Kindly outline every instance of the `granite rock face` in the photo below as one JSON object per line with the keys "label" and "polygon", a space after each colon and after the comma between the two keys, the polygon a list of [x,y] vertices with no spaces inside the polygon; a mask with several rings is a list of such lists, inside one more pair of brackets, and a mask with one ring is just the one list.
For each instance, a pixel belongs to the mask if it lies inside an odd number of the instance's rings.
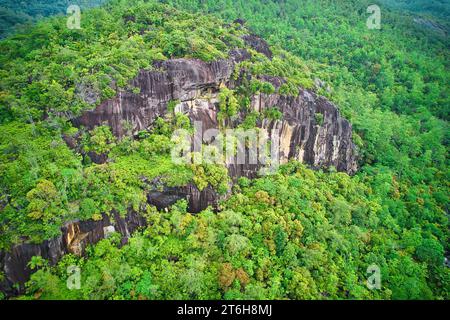
{"label": "granite rock face", "polygon": [[[181,59],[170,60],[156,63],[153,71],[141,71],[132,83],[141,93],[120,92],[116,98],[106,101],[96,108],[86,112],[80,117],[74,120],[75,125],[81,125],[89,129],[105,124],[109,125],[116,136],[120,137],[128,133],[124,128],[132,128],[132,135],[151,127],[156,118],[163,116],[168,112],[169,101],[177,101],[175,111],[188,115],[192,122],[201,122],[203,132],[209,129],[216,129],[220,127],[218,116],[218,94],[223,86],[233,89],[248,81],[250,76],[243,70],[238,77],[232,77],[236,64],[251,57],[245,49],[231,51],[229,59],[207,63],[199,60]],[[258,120],[257,126],[266,131],[272,144],[276,143],[279,150],[279,164],[287,163],[290,158],[307,164],[314,169],[334,167],[339,171],[353,174],[357,171],[356,153],[352,137],[352,129],[350,123],[341,116],[336,106],[326,99],[309,90],[299,88],[298,96],[286,96],[275,93],[271,94],[258,94],[251,97],[251,110],[263,114],[265,109],[276,106],[283,114],[282,120]],[[195,213],[217,203],[217,196],[214,191],[208,189],[201,192],[190,186],[180,189],[151,192],[149,196],[149,203],[163,208],[181,198],[189,199],[189,211]],[[228,163],[229,176],[235,181],[240,177],[255,178],[263,166],[259,164],[242,164]],[[277,89],[286,82],[283,78],[270,76],[259,76],[259,80],[270,83]],[[242,122],[248,112],[241,111],[239,115],[225,124],[234,129]],[[269,49],[256,38],[245,39],[256,47]]]}
{"label": "granite rock face", "polygon": [[175,204],[178,200],[186,199],[188,206],[188,212],[193,213],[198,213],[210,206],[214,209],[217,209],[218,205],[219,196],[213,188],[209,186],[200,191],[193,183],[189,183],[187,186],[179,187],[164,187],[160,191],[158,187],[148,192],[147,193],[147,203],[154,206],[159,210],[164,210]]}
{"label": "granite rock face", "polygon": [[[307,164],[316,169],[334,166],[337,170],[351,174],[356,173],[357,165],[355,157],[355,147],[352,141],[352,129],[350,123],[340,116],[338,109],[326,99],[318,96],[310,91],[301,89],[298,97],[281,96],[276,94],[268,95],[260,95],[253,97],[252,104],[253,109],[261,112],[265,109],[276,105],[283,114],[283,119],[272,121],[265,119],[260,126],[267,131],[272,140],[278,141],[280,153],[280,162],[285,163],[291,158]],[[271,134],[278,134],[276,140]]]}
{"label": "granite rock face", "polygon": [[197,97],[211,93],[217,92],[221,84],[225,85],[229,80],[234,68],[235,64],[249,58],[249,54],[244,50],[235,50],[230,53],[230,58],[226,60],[221,60],[208,63],[198,60],[176,59],[159,62],[154,65],[156,70],[139,72],[138,76],[132,81],[132,86],[139,88],[140,94],[135,94],[121,91],[116,98],[106,101],[93,110],[85,113],[73,121],[75,125],[82,125],[89,129],[104,124],[110,125],[114,134],[120,137],[125,134],[124,126],[126,122],[131,124],[134,132],[148,128],[156,118],[167,113],[167,106],[170,101],[194,101]]}
{"label": "granite rock face", "polygon": [[273,55],[267,42],[257,36],[253,35],[244,35],[242,38],[246,44],[256,51],[262,54],[263,54],[270,59],[272,59]]}
{"label": "granite rock face", "polygon": [[103,215],[102,220],[96,221],[92,220],[82,221],[75,221],[68,223],[62,227],[60,236],[43,242],[39,244],[34,244],[26,243],[14,245],[9,251],[0,251],[0,270],[5,277],[0,282],[0,292],[2,292],[7,296],[13,296],[24,293],[24,285],[29,279],[33,271],[28,265],[29,262],[33,256],[40,256],[49,261],[50,265],[54,265],[66,254],[71,253],[79,256],[83,255],[87,246],[91,244],[94,244],[107,237],[111,231],[117,231],[121,236],[121,245],[125,244],[132,233],[138,229],[146,225],[146,220],[138,213],[131,211],[126,215],[122,216],[117,213],[112,214],[111,216]]}
{"label": "granite rock face", "polygon": [[[229,59],[207,63],[199,60],[177,59],[157,63],[154,71],[141,71],[133,81],[133,85],[140,89],[140,93],[120,92],[116,98],[106,101],[93,110],[86,112],[80,117],[74,120],[75,125],[82,125],[89,129],[104,124],[111,126],[113,132],[118,138],[126,134],[124,127],[132,127],[133,133],[149,128],[157,117],[165,116],[169,101],[180,101],[175,110],[188,114],[191,120],[201,122],[204,130],[220,127],[217,118],[218,110],[218,94],[222,86],[233,88],[241,84],[231,77],[236,63],[248,59],[250,55],[244,50],[234,50]],[[253,110],[263,113],[265,109],[276,106],[283,114],[282,120],[274,121],[266,119],[258,123],[259,127],[267,131],[271,139],[275,140],[272,134],[277,134],[281,156],[281,164],[291,159],[296,159],[309,165],[314,168],[327,168],[333,166],[338,170],[352,174],[357,170],[355,146],[352,141],[352,129],[350,123],[341,116],[336,106],[326,99],[309,90],[300,89],[297,97],[275,94],[259,94],[252,97],[251,106]],[[255,177],[258,166],[244,166],[240,169],[232,167],[229,174],[233,177],[240,176]],[[275,88],[281,87],[285,80],[281,78],[261,75],[260,80],[272,83]],[[234,120],[227,124],[231,127],[238,125],[239,121]],[[242,120],[246,115],[241,112],[238,119]]]}

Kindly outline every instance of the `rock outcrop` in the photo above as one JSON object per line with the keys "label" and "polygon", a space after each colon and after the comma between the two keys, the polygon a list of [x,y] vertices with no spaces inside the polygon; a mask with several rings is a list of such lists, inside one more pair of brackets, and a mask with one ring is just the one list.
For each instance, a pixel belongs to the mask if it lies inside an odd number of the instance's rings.
{"label": "rock outcrop", "polygon": [[142,70],[132,82],[132,86],[139,89],[140,93],[136,94],[124,91],[120,91],[116,98],[106,101],[92,111],[85,112],[82,116],[72,121],[77,125],[82,125],[89,129],[106,123],[111,126],[114,134],[120,137],[125,134],[124,126],[127,122],[132,124],[133,133],[148,128],[156,118],[162,116],[167,113],[167,106],[170,101],[195,101],[196,98],[217,92],[220,85],[228,83],[236,63],[249,59],[249,54],[244,50],[235,50],[230,53],[230,58],[209,63],[198,60],[176,59],[155,63],[155,70],[150,71]]}
{"label": "rock outcrop", "polygon": [[217,209],[219,197],[217,193],[210,185],[201,191],[192,183],[190,183],[186,186],[182,187],[165,187],[161,190],[156,189],[152,190],[147,193],[147,202],[151,205],[155,206],[158,210],[163,210],[170,207],[178,201],[186,198],[188,205],[188,212],[193,213],[198,213],[210,206],[214,209]]}
{"label": "rock outcrop", "polygon": [[24,285],[29,279],[32,272],[28,264],[33,256],[40,256],[48,261],[52,265],[56,264],[65,254],[71,253],[77,255],[83,255],[87,245],[96,243],[105,238],[112,232],[117,231],[121,236],[121,245],[125,244],[132,233],[138,229],[146,225],[146,221],[140,214],[130,211],[124,218],[117,213],[112,214],[111,217],[104,214],[102,220],[97,221],[91,220],[70,222],[61,228],[61,235],[53,239],[47,240],[40,244],[34,244],[26,243],[14,245],[9,251],[0,251],[0,271],[3,275],[3,279],[0,282],[0,292],[2,292],[7,296],[12,296],[20,294],[24,292]]}
{"label": "rock outcrop", "polygon": [[283,114],[283,119],[273,121],[265,119],[260,126],[269,133],[278,133],[277,142],[279,140],[280,162],[285,163],[291,158],[308,164],[315,169],[333,166],[338,170],[352,174],[356,172],[357,168],[355,157],[355,147],[352,141],[352,129],[350,123],[340,116],[338,109],[326,99],[318,96],[310,91],[301,89],[298,97],[281,96],[276,94],[255,96],[252,101],[252,108],[261,112],[265,109],[276,105]]}
{"label": "rock outcrop", "polygon": [[[246,50],[239,49],[231,51],[228,59],[208,63],[199,60],[175,59],[156,63],[152,71],[142,70],[132,82],[133,86],[139,89],[139,94],[121,90],[115,98],[104,102],[97,107],[72,120],[75,125],[90,129],[103,124],[109,125],[116,136],[121,137],[125,135],[131,124],[133,134],[151,127],[156,118],[163,116],[168,112],[168,104],[172,101],[179,101],[175,111],[186,113],[192,121],[201,121],[204,130],[219,127],[218,114],[218,94],[223,86],[234,88],[240,86],[247,75],[241,73],[237,80],[232,77],[236,64],[250,58],[250,54]],[[265,130],[273,143],[277,143],[280,151],[280,162],[284,163],[291,159],[296,159],[309,165],[314,168],[327,168],[333,166],[338,170],[352,174],[357,170],[355,148],[352,139],[352,129],[350,123],[340,116],[338,109],[332,103],[309,90],[299,89],[298,96],[285,96],[278,94],[259,94],[251,97],[251,110],[263,113],[265,109],[276,106],[282,113],[282,119],[278,120],[263,119],[258,121],[258,127]],[[19,244],[14,246],[7,252],[0,252],[0,271],[4,276],[0,283],[0,290],[9,296],[22,293],[25,282],[29,279],[31,271],[27,264],[33,256],[41,256],[54,264],[65,254],[72,253],[81,255],[88,244],[94,244],[106,237],[112,231],[118,231],[122,237],[123,244],[137,228],[145,226],[145,218],[131,211],[125,218],[115,214],[111,217],[104,215],[101,221],[72,222],[63,227],[61,236],[40,244]],[[210,186],[200,192],[193,184],[178,188],[156,188],[147,195],[148,203],[162,210],[172,205],[180,199],[188,199],[189,212],[197,213],[209,206],[217,209],[218,195]],[[228,168],[229,174],[234,180],[242,176],[253,178],[257,176],[261,165],[255,164],[230,164]],[[253,36],[248,36],[243,40],[255,50],[271,58],[272,54],[267,44],[262,40]],[[275,88],[279,88],[284,82],[283,78],[264,76],[259,76],[260,80],[271,83]],[[242,111],[237,117],[227,123],[230,127],[237,126],[247,114]],[[107,160],[98,155],[92,155],[95,162],[102,163]],[[75,148],[75,142],[68,139],[68,144]],[[17,288],[13,284],[20,284]]]}
{"label": "rock outcrop", "polygon": [[[131,124],[133,133],[149,128],[157,117],[165,116],[169,101],[180,101],[175,110],[188,114],[191,120],[202,122],[203,130],[220,127],[217,119],[218,111],[218,93],[223,85],[232,88],[239,86],[240,82],[231,78],[236,63],[248,59],[250,55],[244,50],[234,50],[229,59],[208,63],[199,60],[177,59],[157,63],[153,71],[141,71],[133,81],[133,86],[139,88],[140,94],[121,91],[116,98],[106,101],[93,110],[87,112],[73,121],[78,126],[82,125],[89,129],[107,123],[117,137],[125,135],[125,128]],[[253,96],[251,106],[253,110],[263,113],[265,109],[276,106],[283,114],[283,120],[273,121],[266,119],[257,124],[264,129],[270,134],[277,131],[282,164],[290,159],[296,159],[309,165],[314,168],[327,168],[333,166],[338,170],[352,174],[357,170],[355,147],[352,141],[352,129],[349,122],[341,117],[337,107],[323,97],[318,96],[312,91],[300,89],[297,97],[275,94],[259,94]],[[253,177],[258,166],[245,168],[241,170],[230,170],[230,175],[238,174]],[[284,80],[277,77],[261,76],[261,80],[272,83],[276,89],[283,84]],[[239,121],[234,121],[230,126],[237,125]],[[240,119],[246,116],[241,112]],[[254,45],[258,42],[252,38]],[[258,46],[264,49],[264,45],[260,44]]]}
{"label": "rock outcrop", "polygon": [[242,38],[246,44],[256,51],[262,54],[263,54],[270,59],[272,59],[273,55],[271,50],[267,42],[264,40],[255,35],[244,35]]}

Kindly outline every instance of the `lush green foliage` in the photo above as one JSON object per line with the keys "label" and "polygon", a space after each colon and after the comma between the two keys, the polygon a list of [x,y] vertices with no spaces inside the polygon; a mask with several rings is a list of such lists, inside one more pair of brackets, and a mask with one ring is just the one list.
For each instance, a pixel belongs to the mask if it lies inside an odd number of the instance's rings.
{"label": "lush green foliage", "polygon": [[272,120],[281,120],[283,116],[282,112],[276,107],[271,107],[273,108],[269,108],[265,110],[264,111],[264,116],[269,119]]}
{"label": "lush green foliage", "polygon": [[44,16],[44,17],[57,14],[65,14],[70,5],[79,5],[82,10],[87,8],[96,6],[106,1],[104,0],[35,0],[26,2],[14,0],[2,0],[0,3],[0,39],[11,33],[17,29],[25,29],[26,27],[30,27],[31,23]]}
{"label": "lush green foliage", "polygon": [[218,96],[219,100],[219,111],[218,118],[222,120],[237,115],[238,109],[238,105],[239,107],[238,101],[234,95],[234,91],[229,89],[225,87],[223,88],[222,88]]}
{"label": "lush green foliage", "polygon": [[114,96],[118,88],[128,88],[128,81],[136,75],[139,69],[150,68],[153,61],[174,57],[187,57],[198,58],[208,61],[226,57],[229,46],[241,46],[243,41],[238,37],[240,31],[230,27],[225,29],[222,23],[209,17],[201,17],[179,12],[169,7],[137,1],[137,5],[131,6],[125,1],[114,1],[113,4],[83,12],[83,27],[79,30],[71,30],[65,27],[66,19],[58,17],[41,22],[25,34],[17,34],[1,42],[0,47],[2,54],[0,58],[0,123],[18,118],[25,120],[40,120],[46,116],[75,115],[86,109],[92,108],[92,104]]}
{"label": "lush green foliage", "polygon": [[[149,224],[147,229],[131,238],[129,244],[119,249],[113,240],[104,240],[89,251],[87,258],[68,256],[56,267],[41,267],[29,283],[29,294],[45,299],[276,299],[284,298],[297,299],[390,299],[413,299],[448,298],[449,275],[442,263],[442,246],[431,233],[422,235],[418,228],[398,232],[400,227],[390,213],[383,208],[377,195],[358,178],[350,178],[347,174],[314,172],[297,163],[293,162],[282,167],[277,175],[251,181],[242,178],[233,196],[223,204],[221,212],[217,214],[207,210],[197,215],[186,214],[186,202],[177,203],[168,213],[151,210],[147,217]],[[365,283],[367,266],[375,263],[382,269],[383,290],[368,290]],[[67,265],[78,265],[81,270],[81,290],[67,291]],[[441,277],[439,282],[431,283],[427,277],[432,269],[434,275]]]}
{"label": "lush green foliage", "polygon": [[159,176],[168,186],[178,186],[186,184],[194,177],[189,167],[181,167],[173,164],[170,155],[171,142],[169,137],[149,133],[146,138],[137,141],[127,138],[117,143],[108,140],[113,138],[108,127],[97,127],[91,134],[89,143],[85,145],[86,149],[100,153],[110,152],[110,162],[103,164],[94,164],[89,161],[89,157],[84,154],[85,166],[82,162],[82,156],[74,154],[58,134],[45,126],[45,122],[37,126],[13,122],[0,128],[1,171],[0,180],[2,210],[0,217],[1,234],[0,247],[8,247],[11,242],[18,242],[20,237],[28,237],[31,242],[39,242],[59,234],[61,225],[66,221],[74,219],[97,219],[102,213],[119,212],[124,215],[129,209],[139,210],[146,202],[144,176],[148,181]]}
{"label": "lush green foliage", "polygon": [[379,0],[380,4],[385,4],[392,7],[403,10],[408,10],[415,13],[419,13],[429,15],[433,17],[438,17],[443,19],[443,21],[449,17],[450,13],[450,9],[446,0]]}

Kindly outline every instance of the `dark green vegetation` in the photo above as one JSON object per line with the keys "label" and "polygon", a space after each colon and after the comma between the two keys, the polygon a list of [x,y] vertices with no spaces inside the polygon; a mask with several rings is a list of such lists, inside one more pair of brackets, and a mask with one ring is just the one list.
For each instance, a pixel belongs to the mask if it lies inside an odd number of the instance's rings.
{"label": "dark green vegetation", "polygon": [[[114,209],[123,212],[132,207],[146,215],[150,225],[120,250],[114,237],[91,248],[86,258],[67,256],[56,268],[39,264],[29,284],[29,297],[110,299],[239,298],[343,299],[348,298],[449,299],[450,273],[443,265],[444,254],[448,247],[448,187],[449,175],[447,159],[449,96],[448,40],[441,34],[414,22],[411,16],[382,7],[382,30],[367,30],[366,1],[265,1],[261,0],[229,1],[170,1],[162,1],[193,13],[136,1],[115,1],[109,6],[84,12],[83,30],[66,30],[63,18],[51,18],[22,34],[15,35],[0,43],[0,209],[0,246],[5,248],[23,236],[37,242],[57,234],[62,222],[75,218],[90,219]],[[280,75],[289,78],[285,94],[292,93],[292,85],[312,86],[316,77],[324,80],[331,90],[316,88],[319,92],[338,104],[342,112],[354,125],[354,139],[360,150],[362,168],[354,178],[341,173],[314,172],[296,163],[284,165],[276,175],[253,180],[241,179],[218,214],[207,210],[196,216],[186,213],[186,204],[182,201],[165,214],[145,205],[145,185],[140,178],[163,176],[169,185],[183,185],[192,179],[200,186],[211,184],[223,190],[217,181],[225,181],[222,168],[209,169],[214,175],[204,175],[205,168],[178,167],[170,162],[170,131],[187,123],[176,114],[136,140],[129,138],[117,142],[105,126],[88,133],[71,127],[64,118],[91,107],[82,101],[77,88],[79,84],[94,89],[99,101],[115,95],[115,86],[124,87],[140,68],[149,68],[153,60],[174,57],[194,57],[209,61],[224,57],[229,46],[244,46],[239,37],[244,31],[235,24],[230,26],[203,13],[217,14],[228,23],[239,17],[247,20],[247,27],[273,44],[276,55],[272,63],[256,54],[250,67],[254,74]],[[92,164],[89,159],[68,148],[60,135],[83,136],[83,151],[107,153],[112,161],[102,165]],[[82,286],[80,292],[66,289],[66,266],[77,263],[82,269]],[[225,88],[222,92],[221,112],[225,118],[246,104]],[[376,263],[382,270],[382,290],[368,290],[365,284],[367,266]],[[274,89],[260,83],[252,83],[254,92]],[[280,116],[275,107],[263,116],[276,118]],[[251,127],[255,120],[250,117],[243,125]],[[126,16],[136,16],[135,21],[126,20]],[[149,23],[152,29],[140,32]]]}
{"label": "dark green vegetation", "polygon": [[30,27],[32,23],[36,21],[40,18],[58,14],[66,14],[67,8],[71,5],[79,5],[81,9],[93,7],[105,2],[105,0],[34,0],[30,1],[16,0],[0,0],[0,38],[4,38],[6,35],[10,34],[18,29],[25,29]]}
{"label": "dark green vegetation", "polygon": [[402,10],[407,10],[415,13],[419,13],[436,17],[442,18],[443,20],[447,19],[450,15],[450,9],[449,5],[448,0],[379,0],[378,3],[385,4],[391,7]]}
{"label": "dark green vegetation", "polygon": [[[295,162],[282,167],[277,175],[252,181],[242,179],[233,196],[224,204],[221,212],[217,214],[207,210],[195,216],[185,212],[186,204],[180,201],[169,213],[149,212],[147,216],[150,226],[144,232],[133,237],[128,245],[119,250],[115,239],[104,240],[90,250],[88,260],[68,256],[55,268],[44,267],[35,273],[29,284],[30,293],[44,299],[207,299],[277,299],[281,298],[300,299],[321,299],[422,298],[445,297],[445,291],[440,286],[430,286],[429,273],[432,268],[442,277],[446,277],[441,265],[443,247],[433,238],[422,237],[420,228],[402,229],[388,211],[379,204],[379,196],[360,180],[341,173],[316,173]],[[369,291],[365,285],[366,267],[373,263],[378,264],[382,270],[384,285],[381,291]],[[66,287],[66,267],[75,264],[83,269],[81,290],[69,291]],[[434,281],[444,283],[445,278]]]}

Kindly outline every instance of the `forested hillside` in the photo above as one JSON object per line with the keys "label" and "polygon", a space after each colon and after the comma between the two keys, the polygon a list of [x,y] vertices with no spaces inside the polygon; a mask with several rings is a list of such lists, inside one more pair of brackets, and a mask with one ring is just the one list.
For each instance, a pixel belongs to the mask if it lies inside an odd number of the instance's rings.
{"label": "forested hillside", "polygon": [[104,0],[34,0],[30,1],[14,0],[0,0],[0,39],[11,33],[17,28],[26,28],[32,23],[43,17],[59,14],[66,14],[67,8],[71,5],[79,5],[82,9],[86,9],[90,7],[96,6],[106,1]]}
{"label": "forested hillside", "polygon": [[[294,0],[167,0],[163,1],[113,0],[99,7],[83,11],[82,30],[68,30],[65,17],[51,17],[0,41],[0,248],[6,250],[16,243],[37,243],[58,236],[61,226],[74,219],[99,221],[103,214],[138,212],[147,219],[148,227],[136,232],[123,247],[117,233],[88,248],[85,257],[68,254],[55,266],[37,256],[29,263],[34,272],[21,299],[449,299],[450,272],[444,261],[448,246],[448,220],[449,174],[448,165],[449,73],[449,44],[442,17],[449,9],[448,2],[379,1],[382,12],[381,29],[371,30],[366,27],[368,1]],[[224,165],[175,165],[170,158],[172,131],[182,128],[193,131],[188,116],[175,111],[176,100],[169,103],[167,116],[156,119],[153,127],[117,138],[106,124],[91,130],[75,126],[71,120],[123,91],[140,93],[129,83],[142,70],[157,70],[154,62],[176,58],[198,59],[209,62],[227,58],[235,48],[249,51],[251,58],[237,66],[250,72],[251,82],[232,91],[221,87],[219,105],[222,117],[229,118],[248,108],[252,93],[297,96],[299,87],[310,89],[332,101],[353,126],[353,141],[357,147],[359,171],[353,176],[328,167],[317,171],[292,159],[274,174],[253,179],[241,178],[232,187]],[[200,189],[210,187],[223,196],[217,210],[209,208],[197,214],[190,214],[185,199],[160,212],[147,203],[148,181],[161,177],[170,188],[193,183]],[[268,41],[274,58],[267,57],[249,47],[242,37],[253,33]],[[253,129],[258,121],[281,119],[283,115],[274,107],[271,111],[249,114],[240,126]],[[382,289],[372,290],[366,286],[367,267],[374,264],[381,268]],[[81,267],[82,289],[70,291],[66,285],[69,265]],[[254,79],[263,74],[286,79],[280,89]],[[444,27],[436,30],[417,22],[417,11]],[[91,153],[105,155],[106,161],[97,164]],[[56,5],[44,15],[61,12]],[[68,141],[78,141],[75,149]]]}
{"label": "forested hillside", "polygon": [[381,0],[380,3],[385,4],[397,9],[406,10],[416,13],[426,14],[431,16],[440,18],[444,20],[448,18],[450,13],[449,4],[447,0]]}

